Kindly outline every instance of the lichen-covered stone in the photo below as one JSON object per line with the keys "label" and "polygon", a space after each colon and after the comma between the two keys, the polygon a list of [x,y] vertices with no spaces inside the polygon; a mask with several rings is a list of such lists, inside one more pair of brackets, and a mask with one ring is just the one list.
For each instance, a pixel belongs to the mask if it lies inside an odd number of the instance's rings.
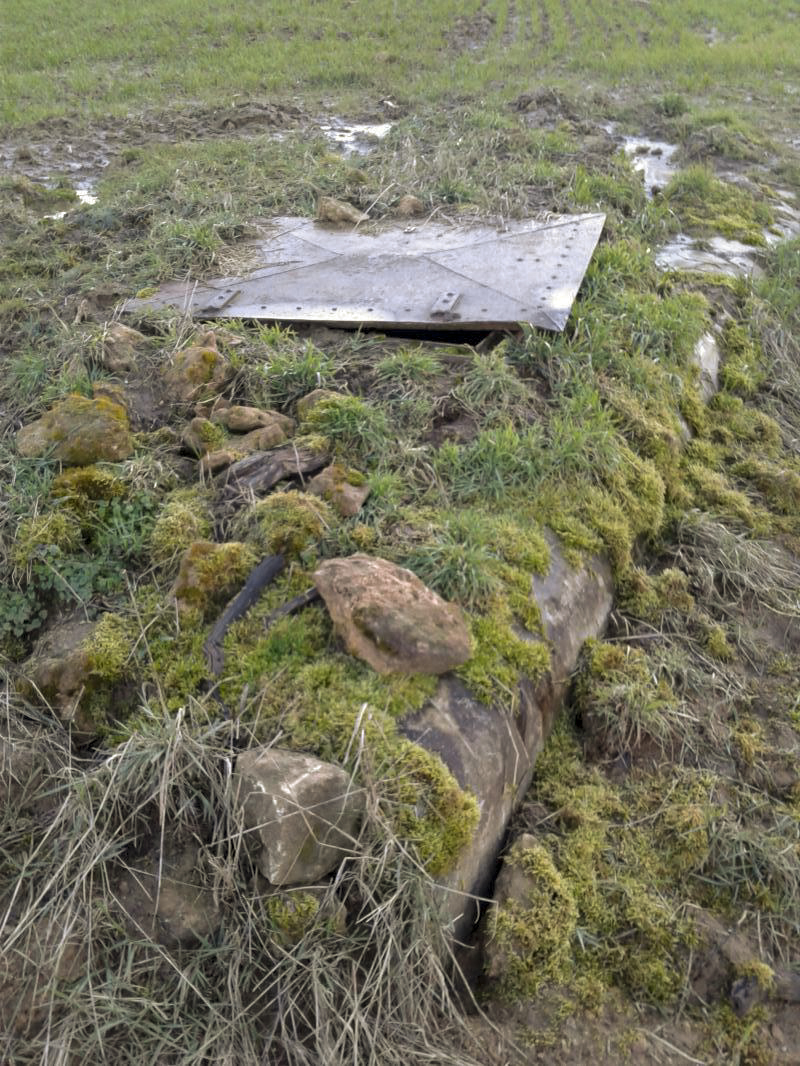
{"label": "lichen-covered stone", "polygon": [[219,449],[223,442],[225,435],[219,427],[206,418],[202,417],[194,417],[184,429],[181,435],[181,445],[183,450],[196,457],[200,458],[209,452]]}
{"label": "lichen-covered stone", "polygon": [[200,540],[190,545],[182,557],[179,572],[172,589],[172,594],[180,611],[198,610],[202,612],[228,598],[236,592],[258,560],[256,554],[250,546],[237,542],[217,543]]}
{"label": "lichen-covered stone", "polygon": [[104,397],[90,399],[74,393],[58,403],[40,419],[19,430],[16,440],[18,453],[25,458],[47,457],[71,465],[87,465],[101,461],[118,461],[129,457],[133,451],[133,443],[127,414],[124,407]]}
{"label": "lichen-covered stone", "polygon": [[136,365],[138,352],[147,343],[147,339],[142,333],[119,322],[106,324],[102,340],[102,362],[104,367],[113,373],[130,373]]}
{"label": "lichen-covered stone", "polygon": [[213,332],[198,339],[204,341],[179,352],[175,355],[171,366],[164,375],[165,385],[171,398],[176,402],[190,403],[215,396],[223,389],[232,376],[232,369],[229,363],[217,350]]}
{"label": "lichen-covered stone", "polygon": [[10,558],[17,572],[25,571],[38,558],[54,549],[61,553],[68,554],[75,551],[80,547],[82,540],[81,520],[71,507],[61,507],[57,509],[32,514],[24,518],[19,522],[10,554]]}
{"label": "lichen-covered stone", "polygon": [[79,498],[90,501],[106,501],[127,495],[128,487],[123,479],[119,477],[110,469],[95,465],[84,467],[73,467],[57,475],[52,482],[51,495],[55,498]]}
{"label": "lichen-covered stone", "polygon": [[[201,471],[206,474],[214,474],[241,459],[256,452],[267,451],[286,441],[286,435],[281,425],[276,421],[243,435],[231,437],[226,443],[226,447],[217,447],[204,453],[201,463]],[[196,419],[191,423],[206,422],[206,419]],[[219,429],[218,425],[212,428]]]}
{"label": "lichen-covered stone", "polygon": [[263,875],[274,885],[312,883],[330,872],[347,855],[354,851],[365,802],[364,794],[341,768],[306,754],[272,747],[263,747],[244,752],[237,759],[233,791],[236,805],[255,844],[255,859]]}
{"label": "lichen-covered stone", "polygon": [[468,661],[471,653],[470,633],[461,608],[446,602],[409,571],[385,560],[357,553],[350,557],[325,561],[314,574],[313,579],[328,608],[336,630],[350,653],[364,660],[379,673],[420,673],[441,674]]}
{"label": "lichen-covered stone", "polygon": [[130,418],[130,413],[128,405],[128,396],[125,389],[122,385],[107,381],[93,383],[91,396],[95,399],[104,399],[117,404],[125,410],[127,416]]}
{"label": "lichen-covered stone", "polygon": [[299,888],[275,890],[257,871],[254,880],[254,887],[257,892],[260,888],[266,895],[263,905],[272,927],[273,933],[281,942],[288,946],[300,943],[315,927],[322,927],[339,935],[344,935],[347,924],[346,904],[331,895],[325,886],[306,886]]}
{"label": "lichen-covered stone", "polygon": [[317,201],[317,219],[323,222],[355,224],[368,220],[369,216],[352,205],[329,196],[320,196]]}
{"label": "lichen-covered stone", "polygon": [[358,513],[371,492],[371,488],[365,477],[357,471],[349,469],[338,463],[334,463],[327,467],[312,479],[308,486],[308,492],[325,500],[343,517],[351,517]]}
{"label": "lichen-covered stone", "polygon": [[211,518],[208,500],[201,489],[193,487],[176,490],[165,500],[153,526],[150,536],[151,559],[158,565],[166,565],[178,554],[183,552],[195,541],[206,539],[211,534]]}

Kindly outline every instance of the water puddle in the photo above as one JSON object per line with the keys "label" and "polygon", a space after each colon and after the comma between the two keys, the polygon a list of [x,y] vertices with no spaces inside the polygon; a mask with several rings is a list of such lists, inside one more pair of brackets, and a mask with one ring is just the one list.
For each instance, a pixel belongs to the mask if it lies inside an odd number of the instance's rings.
{"label": "water puddle", "polygon": [[651,199],[655,192],[664,188],[678,170],[672,161],[679,146],[645,137],[623,136],[622,146],[626,154],[632,161],[633,169],[643,174],[646,195]]}
{"label": "water puddle", "polygon": [[800,236],[800,209],[787,201],[795,199],[794,194],[784,189],[779,189],[775,192],[782,198],[773,205],[775,216],[775,221],[771,231],[765,233],[767,243],[772,246],[782,241]]}
{"label": "water puddle", "polygon": [[67,209],[58,212],[46,214],[43,217],[47,218],[60,219],[65,217],[68,212],[80,206],[87,205],[94,205],[97,201],[97,197],[92,191],[93,185],[86,183],[74,188],[77,195],[77,202],[72,203]]}
{"label": "water puddle", "polygon": [[762,271],[757,262],[758,250],[741,242],[719,236],[700,239],[684,234],[679,234],[664,245],[656,252],[655,263],[661,270],[680,270],[722,274],[734,277],[745,275],[761,276]]}
{"label": "water puddle", "polygon": [[367,155],[374,147],[376,142],[386,137],[394,124],[390,122],[372,124],[356,123],[347,123],[337,118],[333,118],[320,124],[320,129],[325,136],[342,149],[344,155]]}

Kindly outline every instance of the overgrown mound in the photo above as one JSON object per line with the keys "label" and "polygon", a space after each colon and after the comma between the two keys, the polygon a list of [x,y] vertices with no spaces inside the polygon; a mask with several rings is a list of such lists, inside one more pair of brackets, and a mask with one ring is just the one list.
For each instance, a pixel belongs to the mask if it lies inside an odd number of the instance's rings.
{"label": "overgrown mound", "polygon": [[[672,1004],[684,993],[694,933],[689,905],[733,919],[745,906],[771,964],[797,936],[796,626],[800,412],[796,241],[776,250],[761,284],[656,273],[651,243],[695,214],[697,196],[750,236],[768,217],[741,196],[731,216],[714,180],[694,170],[658,201],[649,201],[625,158],[606,151],[577,166],[578,128],[528,129],[506,114],[469,114],[463,146],[433,117],[406,127],[426,150],[440,144],[435,168],[414,171],[399,140],[357,167],[298,137],[285,143],[221,141],[209,172],[195,147],[165,145],[108,182],[108,201],[59,220],[34,220],[16,207],[3,218],[9,248],[21,263],[17,296],[4,292],[3,338],[12,352],[2,388],[12,416],[1,457],[8,488],[0,518],[0,623],[12,756],[2,893],[8,932],[7,1055],[22,1063],[79,1049],[85,1061],[248,1062],[271,1054],[277,1062],[469,1061],[469,1050],[447,1049],[454,1006],[445,975],[450,961],[430,881],[451,868],[477,823],[476,806],[439,759],[403,738],[401,723],[435,692],[427,675],[381,677],[342,650],[325,610],[308,595],[319,562],[364,551],[407,567],[468,615],[474,653],[457,675],[478,698],[515,715],[522,682],[542,679],[550,663],[530,580],[549,569],[548,529],[576,565],[600,553],[612,562],[618,603],[609,642],[587,646],[575,689],[574,733],[559,729],[541,764],[525,818],[537,841],[522,860],[540,895],[495,930],[527,957],[498,976],[506,996],[559,984],[589,1005],[615,986],[641,1003]],[[211,338],[166,315],[142,316],[115,371],[104,321],[114,294],[187,270],[209,269],[249,212],[310,208],[310,187],[367,205],[383,196],[389,170],[437,207],[504,211],[513,192],[521,208],[605,206],[609,222],[564,335],[525,330],[490,348],[218,323]],[[344,767],[369,799],[358,847],[323,884],[288,893],[263,884],[227,800],[237,751],[259,743],[308,752]],[[44,450],[20,457],[15,435],[72,396],[126,419],[126,448],[97,462]],[[145,884],[170,887],[189,881],[198,913],[188,935],[160,938],[119,905]],[[280,554],[286,567],[253,606],[224,629],[224,670],[213,674],[205,647],[219,614],[265,552]],[[348,515],[311,491],[311,477],[329,463],[364,480],[371,493]],[[694,346],[717,318],[723,356],[720,393],[704,406]],[[246,463],[265,449],[279,476],[256,493]],[[259,412],[264,423],[248,431],[220,410]],[[231,208],[230,172],[248,176]],[[88,288],[100,262],[107,291]],[[487,155],[508,161],[487,180]]]}

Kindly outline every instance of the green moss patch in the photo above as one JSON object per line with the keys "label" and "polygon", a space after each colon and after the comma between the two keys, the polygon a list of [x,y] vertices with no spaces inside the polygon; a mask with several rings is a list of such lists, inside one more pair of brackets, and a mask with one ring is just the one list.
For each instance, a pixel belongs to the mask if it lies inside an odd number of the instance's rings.
{"label": "green moss patch", "polygon": [[677,173],[663,192],[664,199],[679,218],[682,228],[687,232],[701,236],[720,235],[757,246],[765,246],[764,229],[774,222],[772,210],[766,202],[757,200],[743,188],[716,178],[711,170],[705,166],[695,165]]}
{"label": "green moss patch", "polygon": [[153,562],[163,566],[187,550],[194,541],[206,539],[211,531],[210,510],[206,493],[197,488],[186,488],[173,491],[164,500],[155,519],[150,535],[150,552]]}

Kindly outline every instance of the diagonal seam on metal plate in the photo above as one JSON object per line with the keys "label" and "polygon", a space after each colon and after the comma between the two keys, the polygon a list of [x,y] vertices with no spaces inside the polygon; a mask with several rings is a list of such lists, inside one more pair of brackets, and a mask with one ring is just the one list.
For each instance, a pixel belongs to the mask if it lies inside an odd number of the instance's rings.
{"label": "diagonal seam on metal plate", "polygon": [[394,329],[479,329],[510,328],[522,322],[557,332],[563,329],[603,228],[604,214],[553,217],[544,223],[530,220],[508,222],[504,227],[433,222],[405,225],[336,227],[301,218],[274,219],[261,238],[247,244],[263,261],[246,275],[203,282],[170,282],[151,297],[127,301],[123,311],[176,307],[199,318],[246,318]]}

